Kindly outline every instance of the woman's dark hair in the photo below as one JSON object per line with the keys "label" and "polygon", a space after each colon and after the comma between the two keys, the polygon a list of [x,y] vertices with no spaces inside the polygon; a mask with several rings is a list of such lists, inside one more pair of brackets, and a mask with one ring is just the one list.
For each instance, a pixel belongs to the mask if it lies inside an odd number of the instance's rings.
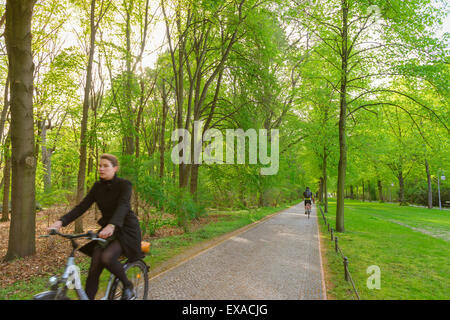
{"label": "woman's dark hair", "polygon": [[117,157],[111,154],[108,154],[106,153],[101,155],[100,159],[105,159],[109,161],[110,161],[113,166],[113,167],[117,167],[119,164]]}

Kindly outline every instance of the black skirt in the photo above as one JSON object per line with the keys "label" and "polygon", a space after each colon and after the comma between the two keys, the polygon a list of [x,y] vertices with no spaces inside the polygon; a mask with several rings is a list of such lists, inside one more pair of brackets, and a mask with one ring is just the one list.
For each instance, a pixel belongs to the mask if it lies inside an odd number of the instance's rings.
{"label": "black skirt", "polygon": [[[104,244],[94,240],[89,242],[85,245],[80,248],[79,251],[91,257],[95,248],[98,246],[103,249],[107,247],[113,240],[118,240],[122,248],[124,256],[131,262],[141,259],[145,256],[144,255],[141,250],[141,232],[138,219],[132,212],[126,216],[126,217],[122,228],[117,228],[112,236],[107,239],[108,243]],[[105,227],[103,227],[97,232],[99,232]]]}

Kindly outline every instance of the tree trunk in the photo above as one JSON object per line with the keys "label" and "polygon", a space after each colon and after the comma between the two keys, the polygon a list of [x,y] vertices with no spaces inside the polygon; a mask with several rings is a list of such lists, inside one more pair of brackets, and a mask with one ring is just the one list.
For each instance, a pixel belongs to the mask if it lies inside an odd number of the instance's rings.
{"label": "tree trunk", "polygon": [[[197,201],[197,197],[198,175],[199,167],[200,165],[196,163],[196,159],[199,159],[202,146],[202,128],[198,128],[195,124],[196,121],[199,121],[199,114],[196,112],[194,112],[194,122],[192,126],[191,147],[191,164],[187,167],[190,172],[190,181],[189,190],[195,201]],[[197,110],[197,103],[195,108]]]}
{"label": "tree trunk", "polygon": [[343,20],[342,25],[342,35],[341,76],[340,99],[339,135],[339,148],[340,154],[338,168],[337,196],[336,217],[336,232],[345,232],[344,221],[344,206],[345,184],[347,157],[346,128],[346,118],[347,102],[346,98],[347,92],[348,45],[348,12],[349,8],[347,0],[342,0],[342,16]]}
{"label": "tree trunk", "polygon": [[138,111],[136,119],[135,132],[135,156],[137,160],[140,156],[140,136],[142,120],[142,114],[144,110],[144,107],[146,100],[144,96],[145,92],[145,85],[144,80],[145,79],[141,78],[140,83],[140,99]]}
{"label": "tree trunk", "polygon": [[135,153],[134,134],[134,112],[132,104],[132,95],[131,93],[132,81],[131,58],[132,60],[131,45],[131,13],[133,9],[133,1],[130,2],[130,7],[126,9],[126,78],[125,95],[126,107],[128,116],[124,120],[126,123],[126,128],[124,140],[125,142],[125,155],[132,155]]}
{"label": "tree trunk", "polygon": [[323,171],[322,173],[323,177],[323,196],[324,212],[327,213],[328,211],[328,204],[327,185],[327,159],[328,155],[326,151],[326,149],[324,146],[323,161],[322,167]]}
{"label": "tree trunk", "polygon": [[429,165],[426,159],[425,160],[425,164],[427,177],[428,187],[428,208],[431,209],[433,208],[432,199],[432,191],[431,176],[429,168]]}
{"label": "tree trunk", "polygon": [[404,181],[403,172],[401,169],[398,174],[399,188],[399,197],[400,205],[404,205],[405,204],[404,189]]}
{"label": "tree trunk", "polygon": [[[178,31],[178,65],[176,59],[175,50],[172,45],[170,34],[169,25],[170,24],[165,11],[164,1],[162,1],[161,6],[166,26],[166,33],[172,61],[172,66],[175,79],[176,114],[177,128],[174,129],[183,129],[183,112],[184,90],[184,64],[183,60],[185,56],[185,46],[184,33],[182,29],[180,12],[181,10],[181,2],[177,3],[176,14],[176,23]],[[179,187],[184,189],[187,185],[189,172],[185,163],[179,163]],[[178,143],[180,144],[184,137],[179,137]],[[180,156],[183,156],[182,152],[180,149]]]}
{"label": "tree trunk", "polygon": [[165,140],[165,129],[167,116],[168,108],[167,96],[164,81],[163,81],[161,90],[162,100],[162,122],[161,126],[160,143],[159,145],[160,149],[160,164],[159,177],[163,179],[164,173],[164,168]]}
{"label": "tree trunk", "polygon": [[2,112],[0,118],[0,143],[2,143],[3,137],[4,126],[6,122],[10,104],[8,99],[9,89],[10,84],[9,77],[9,70],[8,68],[8,73],[7,75],[4,93],[4,104]]}
{"label": "tree trunk", "polygon": [[[172,162],[172,180],[175,181],[176,181],[177,171],[177,166],[176,164]],[[172,124],[170,132],[174,132],[173,131],[176,127],[176,117],[174,117],[173,120],[173,124]],[[173,145],[172,140],[169,140],[169,146],[168,150],[171,150]]]}
{"label": "tree trunk", "polygon": [[[89,176],[93,171],[94,169],[95,145],[95,136],[91,134],[90,136],[89,143],[89,150],[87,156],[87,172]],[[94,120],[93,127],[94,129],[95,127],[95,122]]]}
{"label": "tree trunk", "polygon": [[[76,202],[79,203],[83,199],[84,195],[86,171],[87,149],[87,129],[91,86],[92,82],[92,70],[95,47],[95,38],[97,30],[95,24],[95,6],[96,0],[91,0],[90,25],[90,40],[89,55],[87,67],[85,88],[84,93],[83,112],[81,124],[80,139],[80,158],[77,182],[77,191]],[[75,221],[75,233],[83,233],[83,227],[82,216]]]}
{"label": "tree trunk", "polygon": [[12,209],[8,248],[5,260],[8,261],[18,257],[23,257],[35,254],[35,184],[36,162],[34,151],[33,89],[33,78],[34,68],[31,44],[31,25],[33,9],[35,0],[7,0],[6,7],[6,20],[5,35],[9,64],[10,83],[11,131],[11,142],[12,152],[11,156],[12,178],[11,199]]}
{"label": "tree trunk", "polygon": [[37,162],[38,160],[39,162],[39,149],[41,142],[42,128],[45,121],[43,121],[39,118],[43,117],[42,113],[41,115],[37,114],[39,115],[35,115],[37,119],[35,126],[36,130],[36,134],[34,155]]}
{"label": "tree trunk", "polygon": [[264,206],[264,201],[263,196],[264,194],[262,190],[259,190],[258,195],[258,207],[260,208]]}
{"label": "tree trunk", "polygon": [[186,188],[188,183],[190,170],[187,164],[181,163],[179,166],[179,184],[180,188]]}
{"label": "tree trunk", "polygon": [[362,182],[362,200],[364,203],[365,199],[365,190],[364,179]]}
{"label": "tree trunk", "polygon": [[192,194],[194,201],[197,201],[197,193],[198,181],[198,177],[199,165],[197,164],[191,164],[190,185],[190,193]]}
{"label": "tree trunk", "polygon": [[321,202],[322,204],[323,200],[323,177],[320,177],[319,182],[319,200],[318,198],[319,202]]}
{"label": "tree trunk", "polygon": [[[94,173],[94,181],[97,181],[98,177],[98,161],[99,157],[98,152],[98,147],[97,124],[97,111],[102,102],[103,90],[93,95],[92,103],[91,108],[93,112],[93,124],[92,126],[93,130],[93,134],[89,135],[91,136],[89,150],[90,148],[90,154],[88,166],[88,174]],[[95,220],[99,220],[98,213],[98,207],[96,204],[94,207],[94,214]]]}
{"label": "tree trunk", "polygon": [[379,180],[377,181],[378,189],[379,202],[383,203],[384,201],[383,192],[381,180]]}
{"label": "tree trunk", "polygon": [[41,140],[41,141],[42,163],[44,168],[44,172],[45,172],[43,177],[44,187],[45,192],[49,192],[51,189],[51,158],[52,152],[51,148],[47,148],[47,130],[49,127],[44,123],[43,127],[42,125]]}
{"label": "tree trunk", "polygon": [[[134,138],[135,138],[135,142],[134,146],[135,152],[135,157],[137,160],[140,156],[140,134],[141,128],[140,130],[142,119],[142,115],[144,107],[145,101],[144,94],[145,88],[145,84],[143,79],[141,79],[140,82],[140,100],[139,107],[136,119],[136,126]],[[135,188],[132,189],[134,189],[133,196],[134,197],[133,202],[133,209],[136,215],[139,216],[139,195]]]}
{"label": "tree trunk", "polygon": [[11,168],[10,145],[10,135],[8,135],[4,150],[5,154],[5,165],[3,171],[3,180],[4,184],[3,189],[3,199],[2,212],[2,216],[0,221],[9,221],[9,200],[10,188]]}

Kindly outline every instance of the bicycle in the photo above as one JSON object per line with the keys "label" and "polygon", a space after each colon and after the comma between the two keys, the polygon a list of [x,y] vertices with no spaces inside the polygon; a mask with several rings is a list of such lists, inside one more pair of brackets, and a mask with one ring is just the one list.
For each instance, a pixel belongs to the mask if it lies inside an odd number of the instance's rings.
{"label": "bicycle", "polygon": [[307,214],[308,218],[309,219],[311,211],[311,204],[309,203],[308,202],[305,206],[305,214]]}
{"label": "bicycle", "polygon": [[[71,300],[67,295],[67,291],[71,289],[75,289],[77,295],[80,300],[89,300],[87,295],[82,287],[79,267],[75,264],[75,253],[79,245],[75,240],[83,238],[102,242],[106,242],[106,239],[98,238],[96,234],[90,231],[84,234],[62,234],[55,230],[51,230],[49,234],[40,237],[48,237],[53,235],[57,235],[70,240],[72,245],[72,250],[68,258],[64,272],[61,277],[53,276],[49,279],[50,290],[34,295],[33,300]],[[146,300],[148,295],[148,272],[149,268],[142,259],[129,263],[125,260],[124,268],[128,278],[133,284],[136,294],[135,300]],[[122,282],[111,273],[108,283],[105,294],[100,300],[120,300],[122,292]],[[143,253],[149,253],[149,243],[143,243],[142,249]]]}

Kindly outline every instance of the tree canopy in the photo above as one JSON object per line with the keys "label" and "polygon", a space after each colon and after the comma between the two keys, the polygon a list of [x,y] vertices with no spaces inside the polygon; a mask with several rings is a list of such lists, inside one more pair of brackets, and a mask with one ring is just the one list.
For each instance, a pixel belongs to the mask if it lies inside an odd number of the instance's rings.
{"label": "tree canopy", "polygon": [[[21,20],[14,0],[0,5],[1,29],[0,83],[3,106],[0,119],[2,211],[11,197],[12,209],[11,220],[20,226],[10,244],[32,229],[35,201],[45,206],[70,201],[79,202],[98,177],[98,157],[105,152],[119,156],[121,164],[120,174],[134,184],[133,209],[146,224],[157,219],[157,211],[176,215],[181,226],[203,214],[206,207],[241,207],[272,206],[301,199],[303,190],[309,186],[328,210],[327,197],[337,197],[337,231],[345,232],[343,210],[346,198],[437,206],[437,184],[439,178],[441,198],[450,200],[449,182],[440,178],[450,173],[448,33],[442,31],[449,13],[446,1],[276,0],[270,1],[248,0],[162,0],[18,1],[28,6]],[[196,162],[200,152],[217,145],[217,135],[224,137],[218,150],[238,149],[239,141],[226,141],[227,130],[244,131],[245,162],[227,163]],[[267,141],[267,157],[277,152],[277,172],[271,176],[260,172],[271,164],[261,162],[262,140]],[[24,49],[29,60],[15,50],[20,30],[26,35],[28,28],[32,35]],[[214,131],[216,136],[199,144],[194,138],[196,125],[201,122],[201,134]],[[257,163],[251,163],[250,158],[253,146],[259,155]],[[189,137],[190,151],[176,149]],[[177,164],[172,159],[173,153],[185,158],[185,162]],[[251,145],[251,130],[258,134],[258,144]],[[22,78],[29,82],[28,91],[17,85]],[[173,137],[175,129],[184,129],[184,135]],[[27,255],[19,250],[9,256]],[[16,67],[24,63],[30,67],[26,69]],[[84,229],[80,220],[78,230]]]}

